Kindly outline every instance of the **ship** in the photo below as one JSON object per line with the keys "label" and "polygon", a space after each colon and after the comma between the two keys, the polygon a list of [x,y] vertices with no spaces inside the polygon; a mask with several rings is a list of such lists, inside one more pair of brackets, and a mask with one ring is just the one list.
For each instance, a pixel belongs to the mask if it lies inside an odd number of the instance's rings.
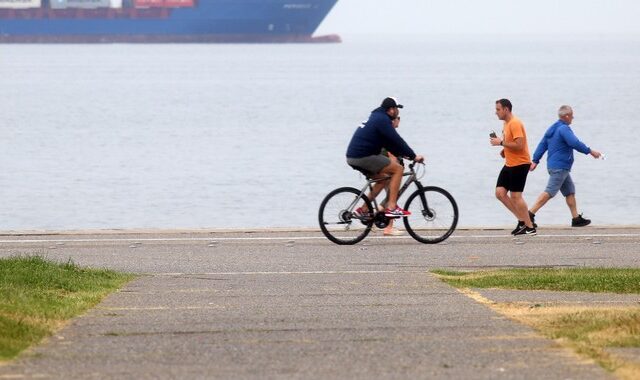
{"label": "ship", "polygon": [[0,43],[281,43],[340,42],[340,37],[334,34],[314,37],[315,31],[337,2],[337,0],[0,0]]}

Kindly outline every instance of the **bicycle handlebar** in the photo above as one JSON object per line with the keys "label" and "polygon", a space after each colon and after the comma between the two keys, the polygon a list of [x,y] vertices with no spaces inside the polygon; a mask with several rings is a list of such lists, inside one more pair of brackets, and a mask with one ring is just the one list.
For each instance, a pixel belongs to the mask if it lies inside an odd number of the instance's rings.
{"label": "bicycle handlebar", "polygon": [[416,164],[420,164],[425,165],[424,161],[419,163],[415,161],[412,161],[410,165],[409,163],[409,169],[413,170],[413,169]]}

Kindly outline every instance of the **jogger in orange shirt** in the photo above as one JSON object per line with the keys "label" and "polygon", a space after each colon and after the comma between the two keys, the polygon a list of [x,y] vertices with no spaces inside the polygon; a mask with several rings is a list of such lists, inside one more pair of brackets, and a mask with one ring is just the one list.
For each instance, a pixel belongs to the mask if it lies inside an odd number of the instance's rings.
{"label": "jogger in orange shirt", "polygon": [[496,114],[500,120],[504,121],[503,138],[497,136],[489,138],[492,146],[502,146],[501,156],[505,158],[505,164],[499,175],[496,186],[496,196],[516,217],[518,221],[516,228],[511,233],[515,235],[535,235],[537,231],[530,218],[527,205],[522,195],[531,164],[531,159],[528,147],[526,133],[523,123],[512,113],[512,103],[507,99],[496,100]]}

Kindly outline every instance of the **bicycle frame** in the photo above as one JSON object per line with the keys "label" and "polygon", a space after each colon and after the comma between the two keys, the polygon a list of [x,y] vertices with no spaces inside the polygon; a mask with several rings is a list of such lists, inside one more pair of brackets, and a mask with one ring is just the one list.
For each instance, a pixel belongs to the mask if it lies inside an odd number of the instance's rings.
{"label": "bicycle frame", "polygon": [[[398,200],[413,182],[414,182],[420,191],[420,198],[423,205],[423,215],[430,217],[434,217],[431,211],[428,207],[427,200],[423,191],[423,186],[417,178],[417,174],[414,169],[415,162],[409,165],[409,171],[403,173],[403,177],[408,176],[404,183],[400,188],[398,194]],[[367,178],[367,182],[361,189],[360,193],[348,207],[349,212],[353,210],[363,195],[366,196],[365,192],[368,190],[373,193],[373,185],[376,183],[388,180],[392,176],[386,176],[376,179],[371,179]],[[370,200],[375,210],[378,210],[378,203],[375,197]],[[388,199],[388,193],[380,204],[383,206],[387,203]]]}
{"label": "bicycle frame", "polygon": [[[366,184],[360,189],[346,186],[335,189],[325,196],[320,205],[318,213],[318,219],[321,231],[332,242],[341,245],[351,245],[362,241],[371,231],[374,226],[381,229],[388,227],[390,222],[396,219],[402,220],[408,234],[420,243],[429,244],[437,244],[447,239],[455,230],[459,216],[457,205],[454,198],[445,189],[435,186],[423,186],[419,179],[423,176],[424,171],[414,168],[416,163],[412,163],[401,174],[398,197],[404,196],[411,184],[416,183],[416,190],[407,195],[404,205],[408,215],[401,217],[380,210],[381,206],[388,207],[388,190],[382,202],[378,202],[375,198],[392,177],[387,175],[382,175],[377,178],[366,177]],[[371,192],[376,191],[375,197],[366,194],[368,188]]]}

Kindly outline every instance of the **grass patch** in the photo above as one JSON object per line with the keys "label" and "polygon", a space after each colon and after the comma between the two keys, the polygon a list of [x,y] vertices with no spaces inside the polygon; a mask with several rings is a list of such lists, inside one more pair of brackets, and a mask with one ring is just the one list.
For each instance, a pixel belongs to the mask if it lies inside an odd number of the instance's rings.
{"label": "grass patch", "polygon": [[468,272],[461,272],[440,270],[432,271],[444,281],[453,286],[463,288],[499,288],[525,290],[580,291],[589,292],[630,293],[640,293],[640,269],[628,268],[572,268],[550,269],[516,269]]}
{"label": "grass patch", "polygon": [[560,344],[573,350],[580,355],[593,359],[604,368],[612,372],[621,379],[640,379],[640,362],[626,359],[615,354],[614,348],[640,348],[640,308],[636,307],[598,308],[583,306],[557,306],[534,308],[524,305],[494,304],[494,309],[520,322],[530,326],[549,338],[554,339]]}
{"label": "grass patch", "polygon": [[[640,379],[640,362],[625,359],[613,353],[612,348],[640,348],[640,307],[597,307],[585,305],[559,305],[532,307],[528,304],[495,303],[485,299],[469,289],[462,291],[476,300],[513,319],[532,327],[561,345],[573,349],[576,353],[591,358],[621,379]],[[512,269],[470,272],[439,270],[431,271],[448,284],[459,288],[498,288],[523,290],[579,291],[599,293],[604,292],[626,294],[640,294],[640,269],[626,268],[578,268],[548,269]]]}
{"label": "grass patch", "polygon": [[0,259],[0,360],[7,360],[16,356],[23,350],[50,335],[67,320],[82,313],[97,304],[108,294],[116,290],[132,279],[133,275],[106,270],[85,269],[79,267],[70,261],[66,263],[52,263],[38,256],[14,257]]}
{"label": "grass patch", "polygon": [[565,338],[570,340],[600,347],[640,347],[640,308],[632,309],[609,309],[605,310],[587,309],[566,314],[546,321],[543,327],[550,332],[551,336],[555,338]]}
{"label": "grass patch", "polygon": [[443,276],[463,276],[469,274],[470,272],[459,271],[440,269],[434,269],[436,270],[432,270],[432,273]]}

